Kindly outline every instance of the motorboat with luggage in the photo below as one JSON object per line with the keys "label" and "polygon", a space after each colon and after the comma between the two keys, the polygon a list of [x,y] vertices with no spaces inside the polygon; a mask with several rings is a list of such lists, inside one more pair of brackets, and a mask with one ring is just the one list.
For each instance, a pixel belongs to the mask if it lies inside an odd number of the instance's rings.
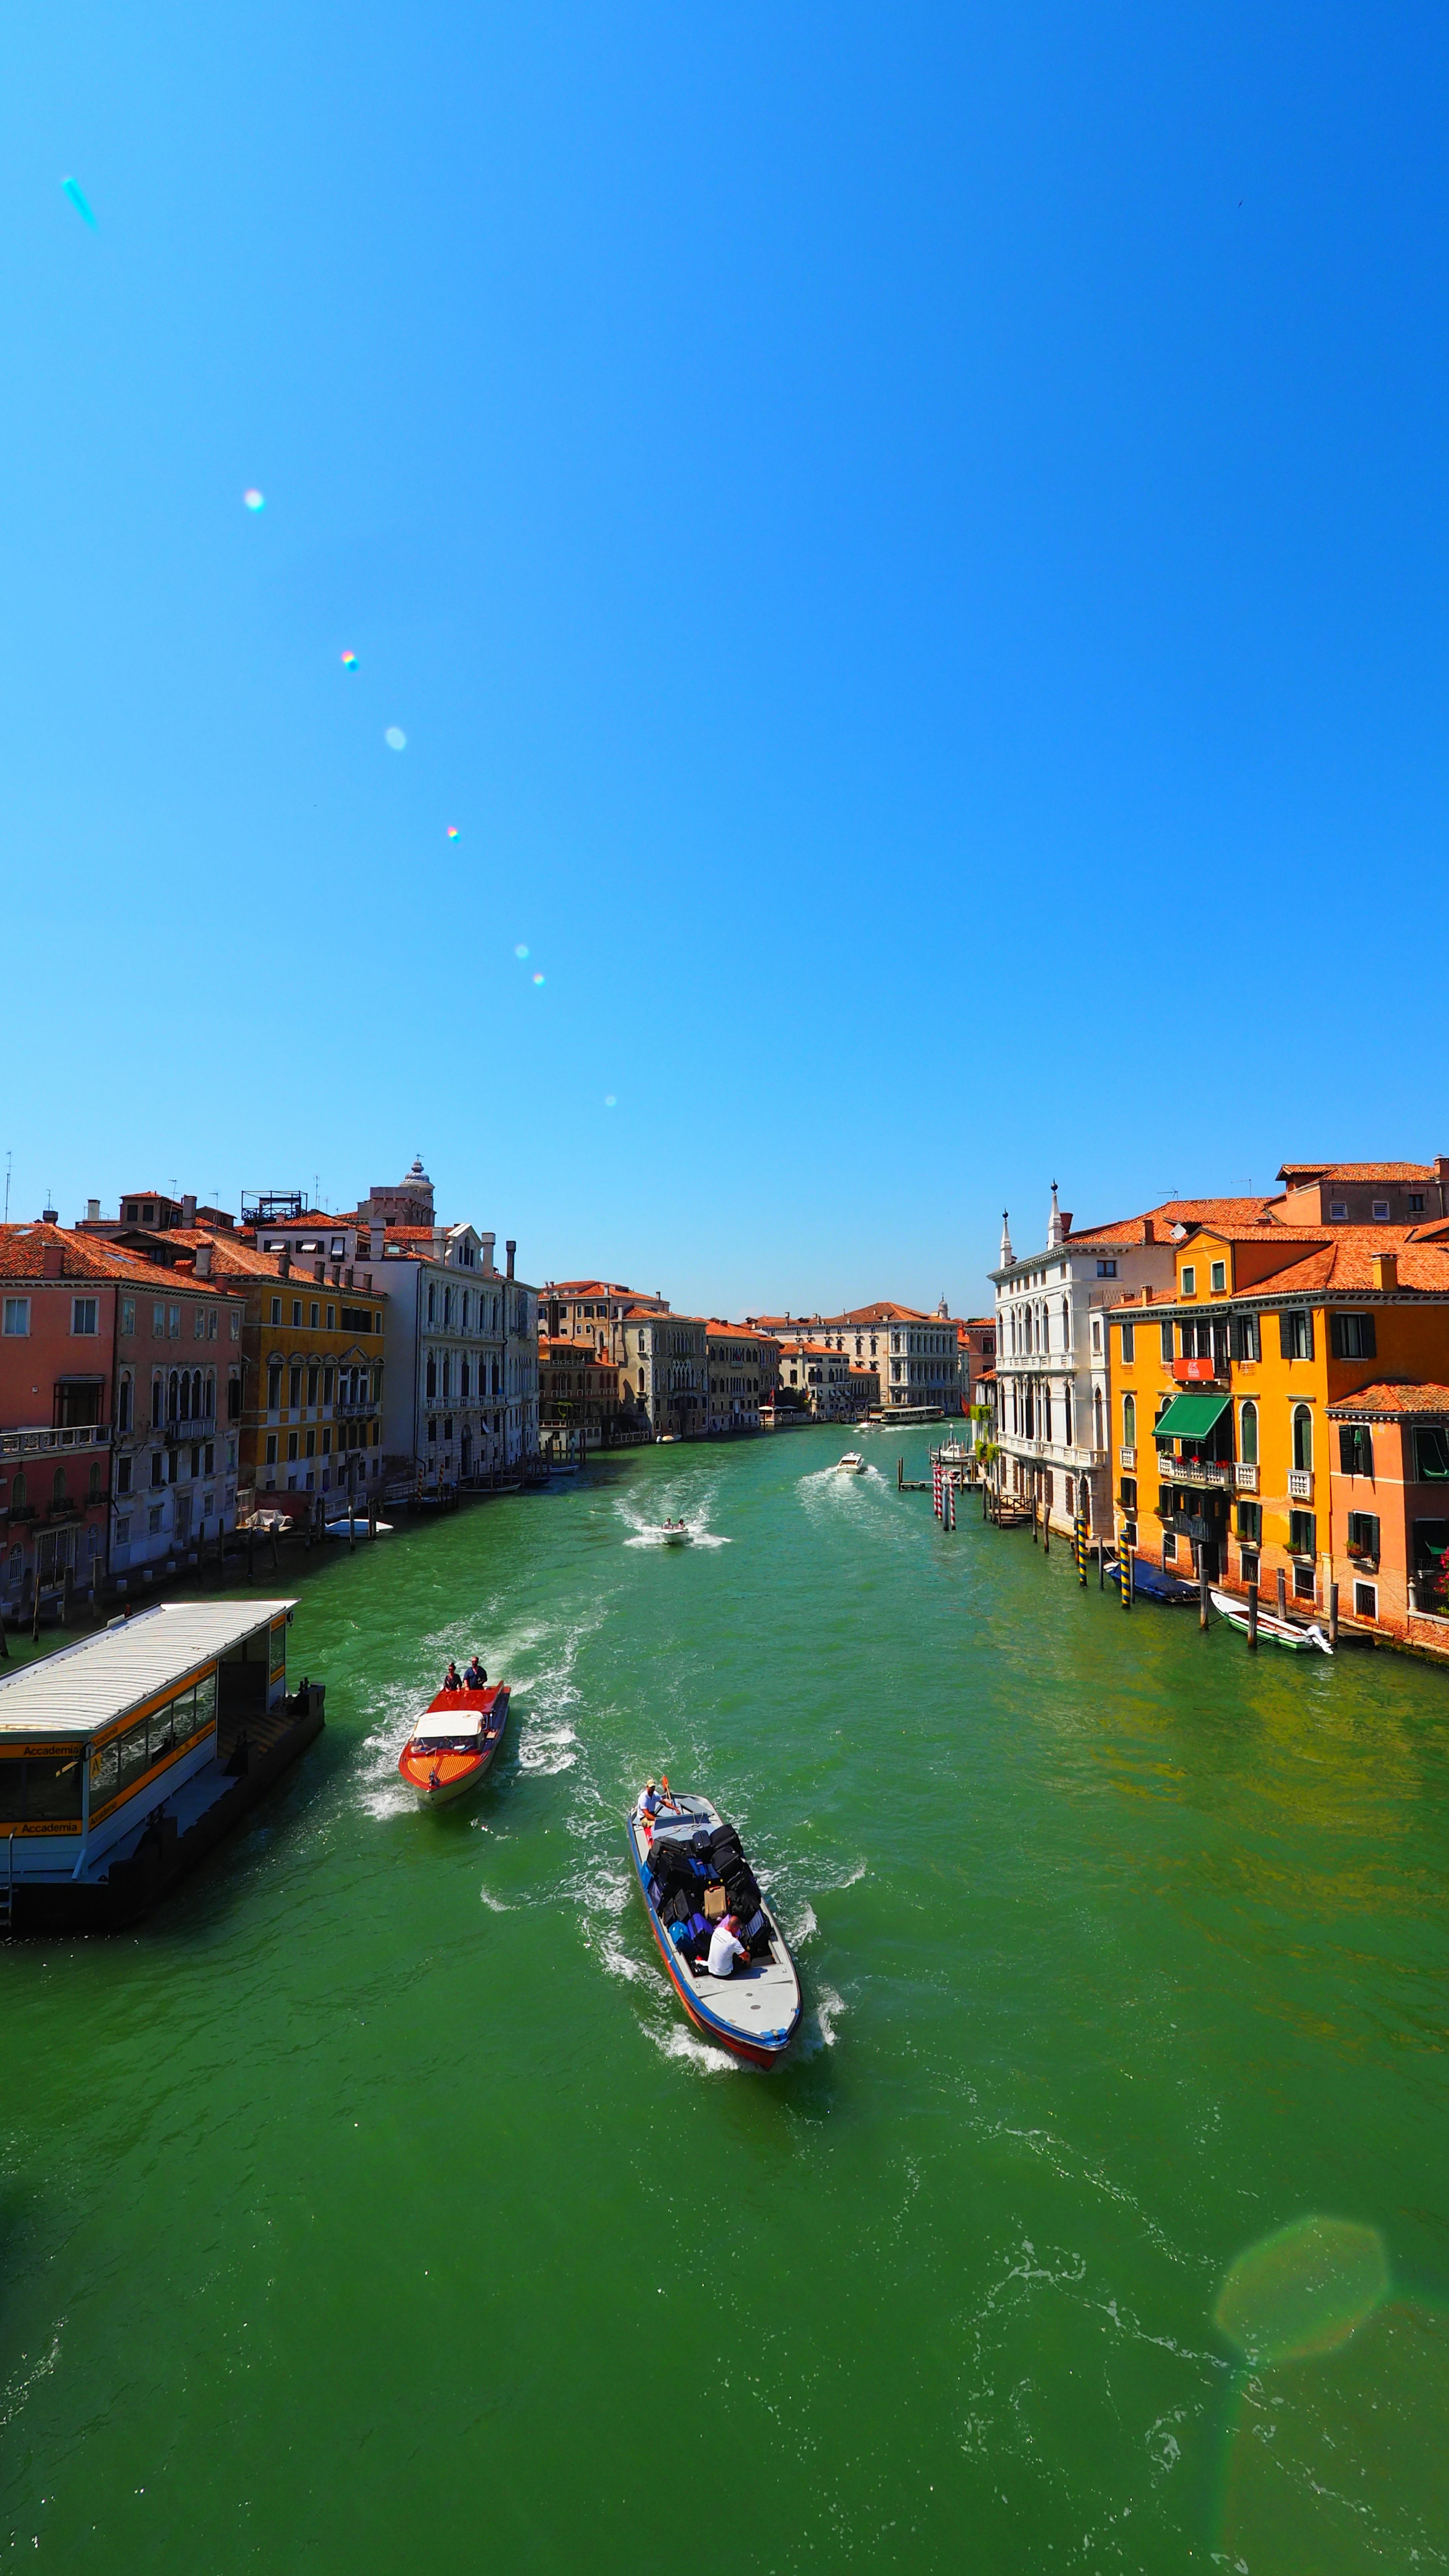
{"label": "motorboat with luggage", "polygon": [[859,1475],[866,1471],[866,1462],[861,1454],[853,1451],[848,1451],[841,1456],[837,1463],[837,1471]]}
{"label": "motorboat with luggage", "polygon": [[441,1689],[416,1724],[397,1765],[401,1777],[413,1790],[420,1808],[449,1805],[470,1792],[485,1776],[503,1743],[511,1693],[509,1684],[501,1683],[478,1689]]}
{"label": "motorboat with luggage", "polygon": [[[654,1936],[673,1987],[696,2028],[756,2066],[767,2067],[779,2062],[798,2030],[802,2009],[799,1978],[787,1944],[749,1866],[739,1836],[706,1797],[667,1797],[654,1817],[632,1810],[627,1825],[629,1847]],[[748,1958],[735,1960],[730,1976],[711,1975],[707,1960],[715,1930],[727,1912],[735,1917]]]}
{"label": "motorboat with luggage", "polygon": [[[1316,1649],[1329,1656],[1334,1654],[1334,1646],[1316,1621],[1304,1624],[1295,1623],[1264,1612],[1260,1608],[1256,1624],[1257,1636],[1264,1641],[1296,1651]],[[1245,1635],[1251,1633],[1248,1610],[1245,1602],[1212,1588],[1210,1595],[1213,1606],[1228,1623]]]}

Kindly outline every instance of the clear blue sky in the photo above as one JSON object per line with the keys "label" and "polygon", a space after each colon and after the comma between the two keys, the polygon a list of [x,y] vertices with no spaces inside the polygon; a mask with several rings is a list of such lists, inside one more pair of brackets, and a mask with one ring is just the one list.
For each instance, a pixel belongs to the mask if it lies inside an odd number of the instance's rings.
{"label": "clear blue sky", "polygon": [[203,1194],[305,1182],[339,1205],[423,1152],[445,1209],[517,1237],[528,1277],[602,1269],[715,1312],[895,1295],[977,1309],[1007,1202],[1019,1250],[1042,1229],[1052,1176],[1079,1220],[1269,1177],[1284,1155],[1430,1155],[1449,1144],[1444,1097],[1447,69],[1442,7],[654,6],[32,5],[0,37],[3,852],[11,1215],[173,1178]]}

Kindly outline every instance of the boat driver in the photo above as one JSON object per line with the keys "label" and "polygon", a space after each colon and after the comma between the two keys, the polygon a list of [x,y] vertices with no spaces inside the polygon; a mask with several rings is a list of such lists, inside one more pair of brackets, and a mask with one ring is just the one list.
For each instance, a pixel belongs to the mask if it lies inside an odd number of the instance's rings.
{"label": "boat driver", "polygon": [[647,1818],[651,1820],[659,1814],[663,1803],[655,1778],[650,1777],[637,1803],[635,1813],[641,1821]]}
{"label": "boat driver", "polygon": [[463,1677],[463,1687],[469,1691],[481,1691],[487,1686],[487,1676],[475,1649],[472,1660],[465,1669]]}
{"label": "boat driver", "polygon": [[738,1940],[738,1919],[733,1913],[725,1915],[715,1929],[710,1942],[707,1966],[710,1976],[723,1979],[732,1976],[735,1961],[740,1960],[748,1964],[748,1948]]}

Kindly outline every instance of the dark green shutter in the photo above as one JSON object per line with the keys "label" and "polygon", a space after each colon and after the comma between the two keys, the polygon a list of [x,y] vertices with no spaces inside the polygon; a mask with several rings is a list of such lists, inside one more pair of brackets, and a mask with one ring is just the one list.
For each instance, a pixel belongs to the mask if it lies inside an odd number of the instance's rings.
{"label": "dark green shutter", "polygon": [[1292,1324],[1293,1320],[1289,1310],[1280,1310],[1278,1317],[1280,1340],[1280,1356],[1285,1359],[1290,1359],[1294,1354]]}

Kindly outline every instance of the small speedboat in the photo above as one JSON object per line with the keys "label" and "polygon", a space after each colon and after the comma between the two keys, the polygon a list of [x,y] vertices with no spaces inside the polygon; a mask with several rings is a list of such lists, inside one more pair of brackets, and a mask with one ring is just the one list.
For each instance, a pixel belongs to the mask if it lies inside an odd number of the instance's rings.
{"label": "small speedboat", "polygon": [[[1283,1620],[1259,1610],[1257,1621],[1257,1633],[1260,1639],[1296,1651],[1312,1648],[1330,1656],[1334,1653],[1333,1645],[1316,1622],[1303,1625]],[[1228,1623],[1245,1635],[1249,1633],[1249,1621],[1246,1603],[1214,1589],[1209,1593],[1213,1606]]]}
{"label": "small speedboat", "polygon": [[380,1520],[374,1525],[370,1525],[365,1515],[355,1515],[325,1522],[325,1535],[328,1539],[345,1540],[355,1537],[368,1537],[392,1534],[392,1525]]}
{"label": "small speedboat", "polygon": [[858,1452],[848,1451],[837,1461],[837,1471],[858,1474],[865,1472],[866,1462]]}
{"label": "small speedboat", "polygon": [[415,1792],[419,1806],[427,1808],[449,1804],[468,1793],[485,1775],[504,1740],[510,1697],[510,1685],[496,1683],[481,1690],[440,1691],[417,1722],[398,1763],[399,1774]]}
{"label": "small speedboat", "polygon": [[[737,1962],[730,1978],[711,1977],[677,1919],[682,1905],[693,1905],[696,1888],[702,1908],[707,1886],[722,1884],[712,1866],[711,1847],[731,1830],[707,1798],[692,1796],[671,1799],[652,1824],[631,1812],[627,1825],[629,1847],[653,1932],[670,1981],[691,2020],[706,2035],[752,2063],[765,2068],[777,2064],[798,2030],[802,2009],[799,1980],[791,1954],[772,1911],[760,1895],[748,1964]],[[737,1836],[724,1848],[739,1853]],[[728,1857],[723,1868],[733,1876]],[[748,1868],[741,1854],[737,1867]]]}
{"label": "small speedboat", "polygon": [[659,1535],[664,1545],[677,1546],[689,1543],[693,1534],[688,1522],[682,1519],[668,1519],[661,1525]]}

